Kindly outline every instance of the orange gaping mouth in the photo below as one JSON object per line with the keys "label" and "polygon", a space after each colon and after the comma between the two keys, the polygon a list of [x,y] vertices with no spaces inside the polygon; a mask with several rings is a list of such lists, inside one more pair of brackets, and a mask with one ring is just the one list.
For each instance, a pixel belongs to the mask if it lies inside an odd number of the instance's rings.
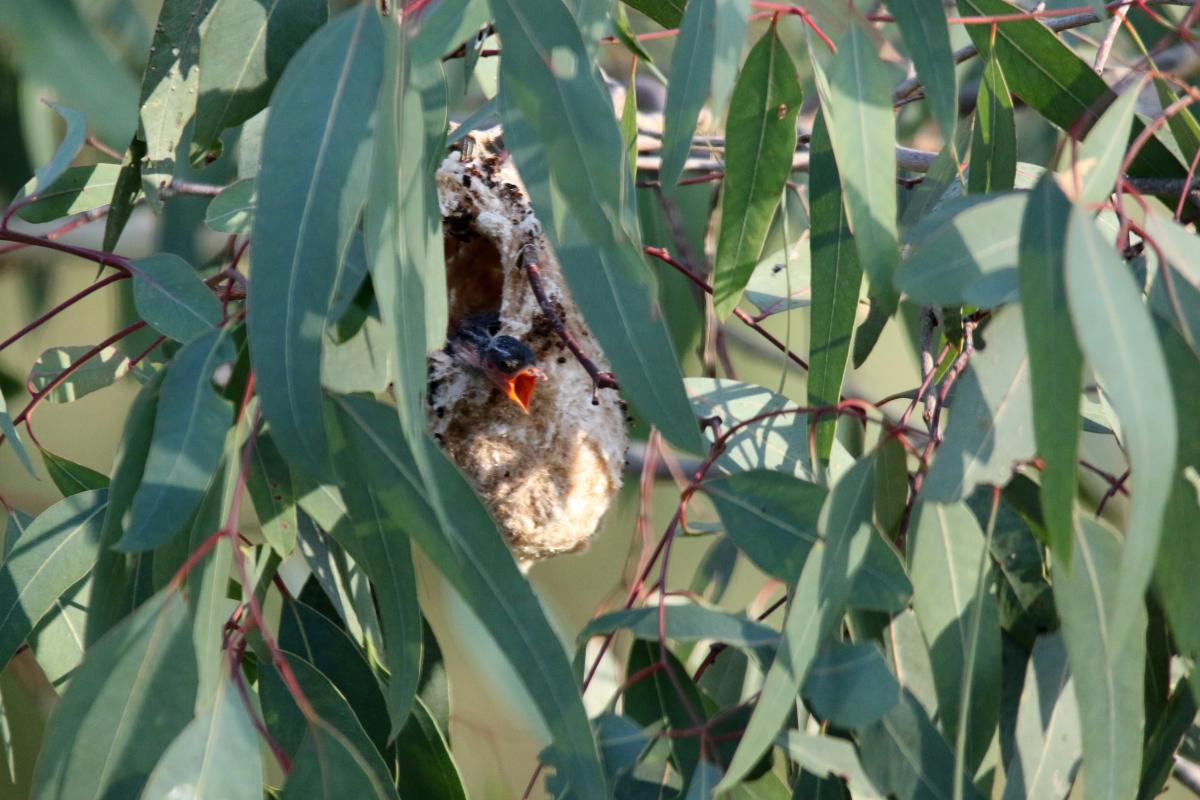
{"label": "orange gaping mouth", "polygon": [[541,374],[540,370],[529,368],[507,379],[506,392],[508,398],[514,402],[527,414],[529,413],[529,404],[532,393]]}

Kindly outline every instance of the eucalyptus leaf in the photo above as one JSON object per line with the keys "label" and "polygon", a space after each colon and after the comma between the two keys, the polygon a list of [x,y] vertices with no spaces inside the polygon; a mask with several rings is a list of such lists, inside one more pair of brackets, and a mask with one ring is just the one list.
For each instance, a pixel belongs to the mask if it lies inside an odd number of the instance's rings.
{"label": "eucalyptus leaf", "polygon": [[696,0],[685,7],[678,40],[673,51],[670,73],[672,78],[667,95],[661,155],[660,180],[664,186],[673,186],[677,182],[690,150],[698,116],[709,93],[716,54],[714,44],[718,29],[716,22],[718,0]]}
{"label": "eucalyptus leaf", "polygon": [[254,179],[242,179],[223,189],[209,204],[205,218],[205,225],[216,231],[233,235],[249,235],[252,231],[257,203],[256,184]]}
{"label": "eucalyptus leaf", "polygon": [[14,544],[5,543],[9,552],[0,565],[0,665],[7,665],[37,624],[54,606],[57,600],[92,569],[99,551],[100,531],[107,502],[107,490],[92,490],[67,497],[45,511],[34,520]]}
{"label": "eucalyptus leaf", "polygon": [[104,489],[108,488],[109,478],[105,475],[42,448],[41,453],[43,463],[51,479],[65,498],[86,491]]}
{"label": "eucalyptus leaf", "polygon": [[174,254],[161,253],[129,262],[134,272],[134,302],[140,315],[154,328],[165,335],[184,343],[211,332],[222,322],[222,304],[186,261]]}
{"label": "eucalyptus leaf", "polygon": [[721,223],[714,266],[713,285],[713,303],[718,319],[725,320],[736,306],[759,258],[772,217],[778,205],[790,173],[796,142],[795,120],[803,96],[795,67],[773,24],[750,52],[735,85],[727,125],[726,176],[722,189]]}
{"label": "eucalyptus leaf", "polygon": [[34,201],[20,207],[16,215],[31,223],[44,223],[74,214],[99,208],[110,201],[121,168],[117,165],[107,164],[96,164],[69,168],[51,184],[38,192],[36,178],[27,183],[22,191],[24,195],[38,195]]}
{"label": "eucalyptus leaf", "polygon": [[327,443],[321,419],[320,352],[337,274],[365,197],[370,148],[370,124],[382,68],[379,24],[368,6],[360,5],[331,22],[308,40],[287,66],[274,91],[262,147],[262,163],[256,182],[258,201],[253,223],[254,271],[247,298],[247,333],[262,411],[276,433],[276,443],[290,463],[318,478],[330,478]]}
{"label": "eucalyptus leaf", "polygon": [[1016,756],[1006,773],[1005,800],[1015,800],[1028,797],[1053,799],[1067,797],[1074,780],[1081,752],[1080,713],[1062,636],[1057,634],[1037,639],[1027,669],[1016,724]]}
{"label": "eucalyptus leaf", "polygon": [[[761,647],[772,647],[778,642],[779,634],[772,628],[742,616],[697,604],[676,605],[672,603],[664,606],[662,613],[666,638],[681,642],[694,642],[709,639],[749,650]],[[577,641],[584,644],[590,638],[621,629],[628,629],[638,639],[657,640],[659,635],[658,621],[659,613],[657,606],[610,612],[591,620],[578,635]]]}
{"label": "eucalyptus leaf", "polygon": [[938,124],[944,140],[950,144],[955,140],[958,112],[958,88],[949,31],[944,15],[933,13],[917,0],[892,0],[887,7],[895,20],[928,99],[931,115]]}
{"label": "eucalyptus leaf", "polygon": [[814,662],[804,682],[803,693],[813,711],[821,719],[839,728],[854,729],[873,723],[901,700],[901,688],[874,644],[850,644],[834,641],[828,643]]}
{"label": "eucalyptus leaf", "polygon": [[1058,167],[1060,172],[1066,172],[1066,185],[1072,190],[1075,201],[1085,205],[1101,203],[1109,196],[1118,177],[1127,147],[1139,92],[1129,89],[1118,96],[1100,118],[1080,145],[1068,144],[1061,154]]}
{"label": "eucalyptus leaf", "polygon": [[1016,133],[1012,101],[999,59],[989,56],[986,61],[976,103],[974,132],[971,150],[971,168],[968,179],[968,190],[974,194],[1012,189],[1015,175],[1017,152]]}
{"label": "eucalyptus leaf", "polygon": [[27,451],[14,425],[7,407],[7,402],[2,391],[0,391],[0,432],[3,436],[3,440],[8,442],[23,466],[30,475],[36,475],[35,469]]}
{"label": "eucalyptus leaf", "polygon": [[[73,371],[46,394],[45,400],[55,403],[69,403],[95,391],[105,388],[121,378],[129,372],[129,358],[112,346],[102,349]],[[42,353],[35,362],[28,377],[29,386],[35,391],[41,392],[54,382],[73,364],[92,350],[91,346],[64,346],[50,348]]]}

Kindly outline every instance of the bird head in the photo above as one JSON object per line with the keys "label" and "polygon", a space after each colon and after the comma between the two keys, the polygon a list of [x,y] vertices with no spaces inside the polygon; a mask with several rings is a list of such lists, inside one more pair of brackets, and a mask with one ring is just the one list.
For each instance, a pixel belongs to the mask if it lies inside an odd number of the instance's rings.
{"label": "bird head", "polygon": [[532,350],[518,339],[505,335],[494,336],[479,352],[479,363],[484,375],[528,415],[531,396],[538,380],[545,379],[545,373],[536,366],[536,359]]}

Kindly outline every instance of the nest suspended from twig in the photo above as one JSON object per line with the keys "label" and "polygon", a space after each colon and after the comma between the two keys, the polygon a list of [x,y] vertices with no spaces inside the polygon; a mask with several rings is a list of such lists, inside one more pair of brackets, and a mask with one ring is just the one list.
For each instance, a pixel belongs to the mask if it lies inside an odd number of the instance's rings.
{"label": "nest suspended from twig", "polygon": [[[477,372],[467,368],[441,350],[429,355],[428,422],[435,439],[462,470],[488,508],[521,564],[585,547],[620,484],[626,446],[625,405],[613,390],[598,390],[583,362],[599,374],[609,368],[572,298],[556,258],[546,242],[512,165],[486,150],[488,135],[471,133],[462,152],[452,153],[437,171],[438,196],[443,220],[450,331],[472,315],[498,311],[502,334],[518,338],[531,348],[546,379],[538,381],[526,413]],[[572,354],[558,331],[558,319],[581,352],[582,362]],[[526,268],[533,262],[545,303],[536,297]]]}

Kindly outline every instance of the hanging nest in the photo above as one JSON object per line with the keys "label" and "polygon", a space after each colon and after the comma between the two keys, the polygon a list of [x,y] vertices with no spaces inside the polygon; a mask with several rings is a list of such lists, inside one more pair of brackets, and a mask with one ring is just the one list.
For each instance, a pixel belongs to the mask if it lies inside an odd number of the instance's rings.
{"label": "hanging nest", "polygon": [[[460,468],[488,508],[511,549],[522,564],[583,548],[592,536],[620,484],[626,446],[625,405],[613,390],[596,390],[592,377],[564,344],[550,314],[557,314],[586,356],[602,371],[609,367],[572,298],[556,258],[546,242],[512,164],[487,151],[491,136],[474,132],[443,162],[436,175],[444,235],[450,335],[464,321],[482,314],[499,314],[500,334],[515,337],[531,349],[543,374],[529,400],[528,414],[480,374],[443,350],[429,354],[428,422],[435,439]],[[547,308],[536,298],[524,263],[536,257]]]}

